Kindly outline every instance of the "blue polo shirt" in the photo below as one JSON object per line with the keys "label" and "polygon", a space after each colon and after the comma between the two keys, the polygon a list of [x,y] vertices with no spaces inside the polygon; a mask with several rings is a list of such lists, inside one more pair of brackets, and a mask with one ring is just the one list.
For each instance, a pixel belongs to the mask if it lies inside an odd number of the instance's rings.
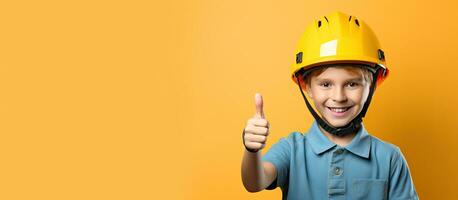
{"label": "blue polo shirt", "polygon": [[286,138],[282,138],[269,149],[262,158],[262,161],[270,162],[276,167],[277,177],[267,189],[270,190],[280,187],[282,191],[283,199],[320,200],[326,199],[367,200],[380,200],[384,199],[395,200],[417,200],[418,196],[413,183],[406,160],[398,147],[388,143],[368,134],[363,125],[347,147],[340,147],[329,140],[321,131],[315,121],[306,135],[296,132],[289,134]]}

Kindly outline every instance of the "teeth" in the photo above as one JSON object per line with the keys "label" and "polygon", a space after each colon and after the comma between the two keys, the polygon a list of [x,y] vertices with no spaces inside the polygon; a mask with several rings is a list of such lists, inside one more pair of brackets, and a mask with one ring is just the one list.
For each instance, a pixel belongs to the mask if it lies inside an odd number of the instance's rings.
{"label": "teeth", "polygon": [[334,108],[328,107],[333,111],[339,113],[341,113],[346,111],[351,107],[341,108]]}

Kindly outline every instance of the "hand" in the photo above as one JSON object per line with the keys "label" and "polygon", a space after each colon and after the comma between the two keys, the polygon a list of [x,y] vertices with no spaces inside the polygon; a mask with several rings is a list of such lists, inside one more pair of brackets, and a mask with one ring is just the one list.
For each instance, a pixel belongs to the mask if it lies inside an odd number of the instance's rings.
{"label": "hand", "polygon": [[244,130],[243,139],[244,144],[248,151],[256,152],[264,148],[266,143],[269,132],[269,122],[265,118],[263,110],[263,100],[261,94],[257,93],[255,97],[256,112],[254,116],[247,121],[247,124]]}

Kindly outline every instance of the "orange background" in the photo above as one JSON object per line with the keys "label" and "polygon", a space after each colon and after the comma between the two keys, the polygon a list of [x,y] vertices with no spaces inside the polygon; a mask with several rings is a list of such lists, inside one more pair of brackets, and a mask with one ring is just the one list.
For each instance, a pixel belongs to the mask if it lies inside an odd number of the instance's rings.
{"label": "orange background", "polygon": [[457,89],[458,5],[452,1],[341,1],[295,1],[188,0],[186,1],[4,1],[0,5],[0,199],[281,199],[280,189],[249,194],[242,185],[240,171],[243,150],[241,132],[246,122],[254,113],[254,92],[261,92],[264,97],[264,110],[271,125],[271,132],[265,152],[272,144],[293,131],[307,131],[312,121],[297,87],[290,78],[289,66],[294,62],[296,44],[307,23],[320,16],[338,10],[358,17],[368,23],[377,34],[385,52],[391,75],[377,91],[365,120],[366,127],[371,134],[399,146],[407,159],[416,188],[421,199],[457,199],[458,107],[453,103],[458,101]]}

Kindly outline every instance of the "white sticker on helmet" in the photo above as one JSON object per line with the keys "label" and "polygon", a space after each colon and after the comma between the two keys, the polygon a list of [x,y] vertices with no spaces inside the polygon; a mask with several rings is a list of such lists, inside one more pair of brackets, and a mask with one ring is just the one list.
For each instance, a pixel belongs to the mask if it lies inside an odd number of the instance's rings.
{"label": "white sticker on helmet", "polygon": [[337,39],[335,39],[322,44],[320,47],[320,57],[328,56],[332,56],[336,55],[337,43]]}

